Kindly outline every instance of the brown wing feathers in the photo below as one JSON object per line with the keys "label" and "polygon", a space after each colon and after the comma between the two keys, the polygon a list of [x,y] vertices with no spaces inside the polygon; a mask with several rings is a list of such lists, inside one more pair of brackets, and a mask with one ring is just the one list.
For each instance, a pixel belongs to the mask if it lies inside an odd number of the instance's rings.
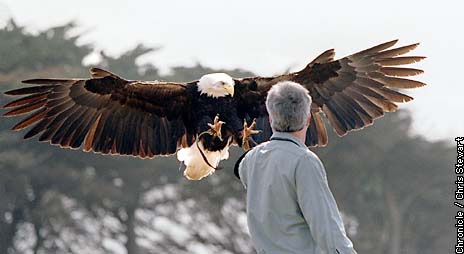
{"label": "brown wing feathers", "polygon": [[401,65],[415,63],[426,58],[419,56],[400,56],[416,48],[419,44],[414,44],[393,49],[389,49],[396,44],[397,39],[359,52],[333,62],[330,57],[320,57],[331,54],[332,50],[327,51],[313,61],[303,70],[294,74],[293,80],[306,86],[313,98],[313,108],[320,108],[322,112],[313,110],[312,114],[314,127],[310,127],[309,132],[317,131],[317,135],[312,133],[308,135],[307,143],[312,146],[317,145],[327,145],[327,135],[321,126],[320,115],[323,112],[338,135],[343,136],[349,131],[362,128],[373,123],[374,119],[381,117],[386,112],[397,111],[396,102],[407,102],[413,98],[394,90],[399,88],[408,89],[426,85],[421,82],[404,78],[420,74],[422,70],[411,68],[401,67]]}
{"label": "brown wing feathers", "polygon": [[[63,147],[76,148],[108,154],[121,154],[148,157],[175,153],[179,146],[190,146],[194,140],[194,130],[187,130],[183,121],[190,118],[186,114],[190,99],[185,84],[161,82],[149,82],[127,81],[110,72],[96,68],[91,68],[91,80],[34,79],[23,82],[35,85],[6,92],[7,95],[24,96],[5,105],[10,111],[3,116],[15,116],[31,113],[12,128],[18,130],[33,126],[24,137],[28,138],[39,135],[39,141],[48,141]],[[325,115],[337,134],[341,136],[352,130],[360,129],[373,123],[374,119],[381,117],[384,113],[397,110],[397,103],[409,101],[413,98],[396,90],[420,87],[426,84],[407,78],[420,74],[422,70],[401,66],[424,60],[423,56],[402,56],[415,48],[418,44],[409,45],[392,49],[398,40],[394,40],[359,52],[338,60],[333,60],[335,54],[333,49],[325,51],[299,72],[268,78],[258,77],[236,80],[236,93],[239,115],[257,118],[257,127],[265,131],[255,137],[258,142],[267,141],[271,132],[264,106],[264,97],[271,86],[280,81],[291,80],[305,85],[313,99],[311,124],[307,134],[307,145],[312,146],[324,146],[328,143],[326,127],[321,114]]]}
{"label": "brown wing feathers", "polygon": [[[193,136],[187,136],[181,113],[188,102],[184,88],[181,84],[128,82],[109,72],[94,67],[91,71],[93,79],[89,81],[83,80],[71,80],[37,79],[24,81],[24,83],[39,85],[8,91],[6,95],[24,96],[7,104],[3,108],[12,109],[3,116],[16,116],[31,113],[11,129],[18,130],[33,126],[23,138],[30,138],[39,135],[39,140],[74,149],[81,147],[86,151],[92,151],[107,154],[118,154],[138,156],[143,158],[175,153],[178,146],[191,145]],[[168,103],[174,101],[173,105]]]}

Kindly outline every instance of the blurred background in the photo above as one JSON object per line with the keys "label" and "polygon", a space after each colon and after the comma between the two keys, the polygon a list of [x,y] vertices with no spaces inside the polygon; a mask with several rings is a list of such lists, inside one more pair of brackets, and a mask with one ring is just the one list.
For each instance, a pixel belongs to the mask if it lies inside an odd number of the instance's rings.
{"label": "blurred background", "polygon": [[[458,80],[464,48],[462,44],[463,4],[458,1],[391,1],[375,4],[371,1],[331,1],[326,3],[250,1],[116,1],[0,0],[0,92],[19,87],[22,79],[42,77],[88,77],[88,66],[99,66],[129,79],[189,81],[211,72],[226,72],[235,77],[258,75],[269,76],[300,69],[322,51],[334,47],[340,57],[398,37],[401,45],[422,42],[414,54],[429,57],[424,62],[414,65],[427,71],[418,78],[429,86],[405,92],[416,99],[401,106],[402,110],[375,121],[374,125],[340,138],[331,132],[328,147],[311,149],[320,156],[326,168],[330,185],[343,216],[347,231],[359,253],[400,254],[450,253],[455,243],[453,198],[454,168],[456,157],[454,137],[463,135],[464,88]],[[223,163],[225,169],[199,182],[185,181],[175,157],[144,160],[126,157],[113,157],[60,149],[34,140],[23,141],[20,134],[9,131],[15,120],[4,118],[0,122],[0,253],[113,253],[117,254],[166,253],[255,253],[248,234],[245,210],[245,193],[241,184],[232,174],[232,166],[242,151],[234,148],[231,158]],[[9,100],[1,93],[0,105]]]}

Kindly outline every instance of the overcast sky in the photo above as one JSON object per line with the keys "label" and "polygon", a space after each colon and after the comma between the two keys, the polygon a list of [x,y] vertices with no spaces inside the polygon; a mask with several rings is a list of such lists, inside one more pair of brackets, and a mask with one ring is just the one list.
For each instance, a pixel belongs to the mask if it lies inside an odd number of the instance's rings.
{"label": "overcast sky", "polygon": [[140,62],[152,62],[163,71],[168,71],[170,67],[178,65],[193,65],[196,61],[211,68],[243,68],[261,75],[276,75],[290,68],[296,70],[301,68],[317,55],[326,49],[335,48],[338,58],[385,41],[398,38],[401,45],[421,42],[421,46],[413,53],[429,57],[415,66],[423,69],[427,72],[417,78],[430,85],[409,92],[416,100],[399,106],[413,111],[415,132],[433,139],[446,139],[451,141],[454,137],[464,135],[464,84],[458,79],[462,74],[461,60],[464,56],[464,5],[463,1],[420,1],[392,0],[379,2],[371,1],[247,1],[243,0],[227,1],[212,0],[180,1],[176,0],[164,1],[124,1],[120,0],[106,1],[84,0],[74,1],[52,0],[33,1],[21,0],[0,0],[0,22],[10,15],[21,25],[35,31],[75,20],[80,25],[79,32],[85,32],[82,42],[94,44],[99,49],[104,49],[107,53],[116,55],[140,43],[150,46],[162,46],[162,50],[143,57]]}

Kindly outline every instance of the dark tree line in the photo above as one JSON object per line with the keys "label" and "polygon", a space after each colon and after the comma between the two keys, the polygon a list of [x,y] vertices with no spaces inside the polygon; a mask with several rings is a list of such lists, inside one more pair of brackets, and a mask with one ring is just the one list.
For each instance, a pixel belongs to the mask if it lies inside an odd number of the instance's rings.
{"label": "dark tree line", "polygon": [[[32,140],[21,140],[21,134],[9,131],[14,121],[3,117],[0,122],[0,253],[122,253],[203,253],[206,248],[214,253],[254,253],[248,234],[244,209],[244,189],[231,173],[232,166],[241,151],[233,149],[231,159],[223,163],[225,169],[200,182],[190,182],[184,179],[176,157],[143,160],[127,157],[113,157],[62,149]],[[453,151],[448,143],[428,141],[425,137],[411,135],[411,115],[403,111],[385,117],[364,130],[339,138],[331,135],[328,147],[315,149],[325,164],[331,187],[342,211],[351,237],[359,253],[380,253],[389,254],[412,253],[440,253],[451,248],[451,191]],[[69,37],[69,31],[75,27],[72,23],[48,29],[37,34],[30,34],[12,21],[0,33],[0,92],[20,86],[20,80],[39,77],[88,77],[87,66],[82,65],[82,59],[93,51],[92,45],[76,45],[79,36]],[[161,75],[156,67],[150,64],[139,66],[135,62],[139,56],[159,50],[141,44],[117,57],[101,54],[100,66],[129,79],[157,79],[183,81],[195,80],[205,73],[223,71],[237,77],[254,75],[244,70],[217,70],[198,65],[191,67],[175,67],[168,76]],[[4,104],[7,98],[0,94],[0,103]]]}

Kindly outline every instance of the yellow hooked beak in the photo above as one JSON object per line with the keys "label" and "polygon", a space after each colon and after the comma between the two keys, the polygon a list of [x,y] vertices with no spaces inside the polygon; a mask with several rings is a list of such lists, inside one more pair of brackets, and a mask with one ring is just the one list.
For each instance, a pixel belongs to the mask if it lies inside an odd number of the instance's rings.
{"label": "yellow hooked beak", "polygon": [[224,84],[224,87],[229,94],[233,97],[234,95],[234,86],[230,84]]}

